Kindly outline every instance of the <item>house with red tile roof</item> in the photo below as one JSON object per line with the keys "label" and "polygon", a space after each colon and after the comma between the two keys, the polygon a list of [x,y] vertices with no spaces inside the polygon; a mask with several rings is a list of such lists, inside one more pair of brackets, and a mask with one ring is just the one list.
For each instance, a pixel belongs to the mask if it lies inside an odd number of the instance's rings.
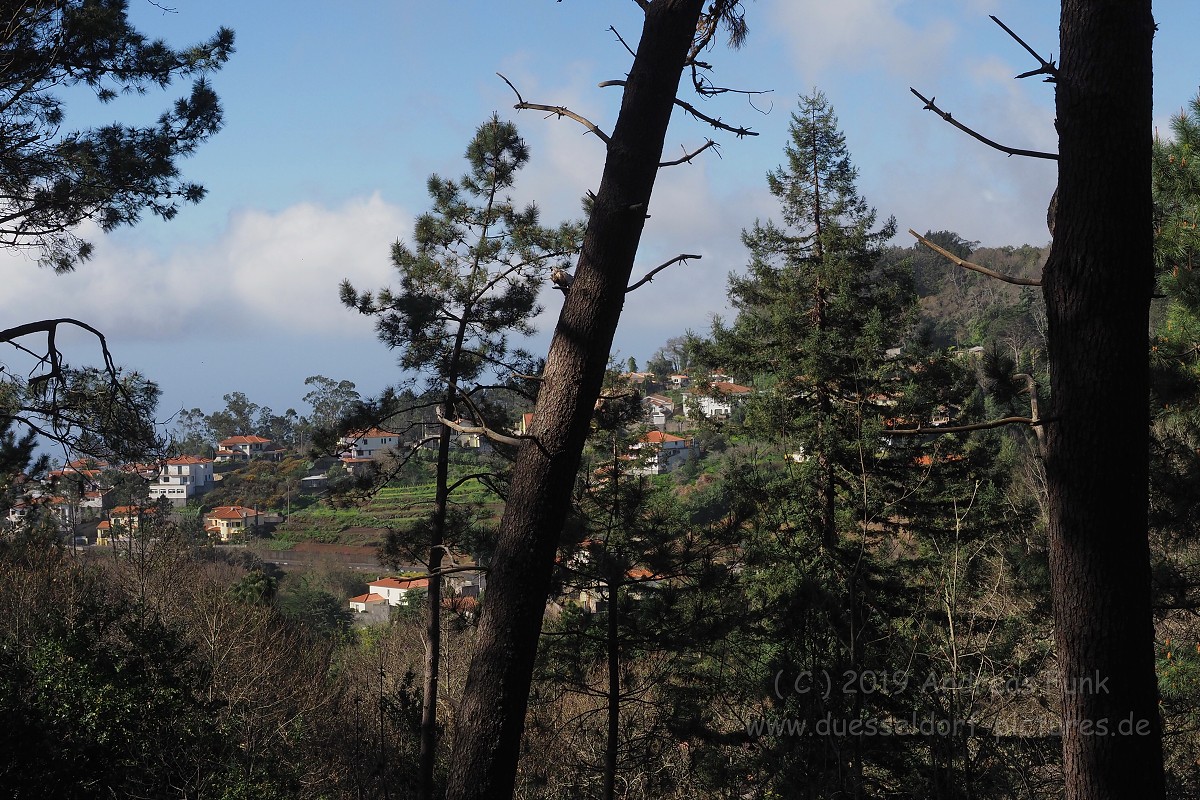
{"label": "house with red tile roof", "polygon": [[256,509],[240,506],[221,506],[211,510],[204,515],[204,526],[206,532],[222,541],[228,541],[245,533],[256,526],[259,521],[260,515]]}
{"label": "house with red tile roof", "polygon": [[268,439],[254,435],[237,435],[219,441],[214,460],[218,462],[237,460],[248,460],[254,458],[267,458],[277,460],[282,457],[283,449]]}
{"label": "house with red tile roof", "polygon": [[213,460],[187,455],[168,459],[161,464],[157,478],[149,488],[149,495],[152,500],[165,497],[175,506],[183,506],[189,500],[210,490],[214,486]]}
{"label": "house with red tile roof", "polygon": [[157,507],[136,505],[120,505],[109,510],[108,519],[99,522],[97,528],[97,544],[108,544],[115,540],[126,538],[139,530],[143,522],[147,520],[157,511]]}
{"label": "house with red tile roof", "polygon": [[702,388],[693,388],[684,407],[685,416],[693,414],[697,411],[706,418],[728,418],[732,413],[734,406],[748,397],[754,392],[751,388],[723,380],[717,380]]}
{"label": "house with red tile roof", "polygon": [[405,595],[414,590],[427,590],[429,583],[428,578],[416,578],[412,579],[404,578],[384,577],[371,582],[368,586],[369,592],[380,595],[392,606],[401,605],[404,601]]}
{"label": "house with red tile roof", "polygon": [[629,449],[634,462],[628,471],[634,474],[653,475],[672,471],[683,465],[696,451],[694,439],[678,436],[659,430],[651,430],[642,435]]}
{"label": "house with red tile roof", "polygon": [[364,430],[351,432],[339,439],[338,443],[343,462],[350,463],[379,459],[396,450],[401,444],[401,436],[397,433],[378,428],[372,428]]}

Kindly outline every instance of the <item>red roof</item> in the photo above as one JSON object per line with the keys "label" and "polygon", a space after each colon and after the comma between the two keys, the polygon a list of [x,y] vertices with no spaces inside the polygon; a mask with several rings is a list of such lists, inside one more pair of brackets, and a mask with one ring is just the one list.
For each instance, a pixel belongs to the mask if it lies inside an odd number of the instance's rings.
{"label": "red roof", "polygon": [[724,381],[718,381],[711,384],[711,389],[718,392],[726,394],[742,394],[749,393],[753,390],[748,387]]}
{"label": "red roof", "polygon": [[168,459],[164,463],[171,465],[186,465],[197,464],[212,463],[212,460],[195,456],[184,455]]}
{"label": "red roof", "polygon": [[640,441],[645,443],[660,444],[671,442],[685,442],[687,439],[657,430],[652,430],[641,436]]}
{"label": "red roof", "polygon": [[215,508],[204,515],[206,519],[224,519],[233,520],[256,516],[259,513],[252,508],[238,506],[224,506]]}
{"label": "red roof", "polygon": [[463,614],[475,612],[478,608],[480,602],[474,597],[444,597],[441,602],[442,607],[457,613]]}
{"label": "red roof", "polygon": [[399,437],[397,433],[378,428],[372,428],[362,431],[352,431],[347,433],[344,439],[355,441],[366,438],[376,438]]}
{"label": "red roof", "polygon": [[97,469],[87,469],[70,467],[54,470],[47,474],[51,477],[80,476],[89,478],[93,478],[101,474],[101,470]]}
{"label": "red roof", "polygon": [[397,589],[406,590],[427,588],[429,583],[428,579],[423,578],[417,579],[400,579],[388,577],[370,582],[369,587],[372,588],[379,587],[389,589]]}
{"label": "red roof", "polygon": [[69,462],[65,465],[65,469],[67,468],[75,470],[89,470],[102,468],[108,466],[108,462],[102,460],[88,459],[79,459]]}
{"label": "red roof", "polygon": [[139,514],[145,514],[152,513],[155,509],[152,507],[143,507],[132,505],[115,506],[110,512],[110,517],[115,516],[131,516]]}
{"label": "red roof", "polygon": [[222,440],[218,444],[223,447],[233,445],[254,444],[270,444],[272,440],[253,435],[248,436],[238,435]]}
{"label": "red roof", "polygon": [[377,594],[369,592],[369,593],[364,594],[350,598],[349,602],[354,603],[369,603],[386,602],[386,598]]}

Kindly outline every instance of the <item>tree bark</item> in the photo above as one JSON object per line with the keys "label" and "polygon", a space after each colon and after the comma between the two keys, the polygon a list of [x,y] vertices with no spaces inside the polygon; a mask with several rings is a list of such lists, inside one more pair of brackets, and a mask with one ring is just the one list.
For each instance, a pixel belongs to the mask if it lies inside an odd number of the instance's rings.
{"label": "tree bark", "polygon": [[447,792],[448,800],[475,798],[501,800],[512,795],[534,660],[558,542],[594,406],[599,392],[643,227],[682,70],[696,30],[704,0],[656,0],[647,6],[644,28],[623,95],[621,109],[609,143],[602,179],[594,203],[573,283],[567,293],[550,348],[530,435],[519,451],[488,580],[476,647],[464,691]]}
{"label": "tree bark", "polygon": [[1044,443],[1050,510],[1050,561],[1062,703],[1065,786],[1068,800],[1164,797],[1164,784],[1157,686],[1154,666],[1147,528],[1149,433],[1148,309],[1153,286],[1151,201],[1152,87],[1151,49],[1153,30],[1150,0],[1062,0],[1060,38],[1061,60],[1056,95],[1060,148],[1058,197],[1052,246],[1043,281],[1048,314],[1052,409]]}

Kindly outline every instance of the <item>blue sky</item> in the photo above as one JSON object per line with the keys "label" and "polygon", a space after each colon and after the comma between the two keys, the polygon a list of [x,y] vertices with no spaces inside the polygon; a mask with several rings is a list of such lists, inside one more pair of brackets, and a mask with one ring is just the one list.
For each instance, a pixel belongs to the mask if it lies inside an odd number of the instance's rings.
{"label": "blue sky", "polygon": [[[315,374],[354,381],[368,395],[398,378],[392,355],[375,340],[370,321],[340,308],[336,285],[346,276],[365,289],[390,283],[389,244],[410,234],[413,217],[428,207],[424,183],[429,172],[458,176],[473,128],[495,111],[516,122],[532,148],[532,161],[518,178],[516,197],[539,202],[546,223],[578,215],[580,196],[597,186],[603,159],[600,143],[572,122],[512,110],[514,95],[494,73],[502,72],[533,102],[568,106],[610,131],[620,90],[595,88],[600,81],[623,77],[630,59],[609,25],[632,45],[638,39],[640,11],[631,0],[537,0],[430,2],[359,0],[298,0],[287,3],[177,0],[168,14],[144,0],[131,0],[132,13],[143,31],[181,46],[206,37],[223,24],[236,30],[237,53],[213,81],[225,107],[225,128],[182,168],[209,189],[209,197],[168,223],[153,220],[96,240],[97,256],[71,276],[55,276],[10,253],[0,313],[13,323],[42,316],[76,316],[106,331],[119,361],[158,380],[164,392],[161,417],[183,407],[217,410],[226,391],[242,391],[259,404],[303,412],[304,377]],[[717,84],[771,92],[749,101],[733,94],[704,104],[704,111],[760,132],[742,141],[718,134],[721,155],[666,170],[659,178],[639,261],[643,272],[681,252],[702,253],[704,259],[673,268],[630,296],[617,337],[618,356],[643,361],[671,335],[706,328],[713,313],[724,313],[726,276],[745,262],[738,231],[775,212],[763,175],[779,163],[796,97],[820,87],[833,103],[859,172],[859,188],[882,216],[896,215],[900,230],[949,229],[988,245],[1046,243],[1045,208],[1055,183],[1053,163],[1010,158],[975,143],[925,111],[907,89],[913,86],[966,123],[1010,146],[1054,150],[1053,95],[1048,84],[1013,80],[1032,60],[987,17],[994,13],[1042,53],[1057,58],[1057,4],[1036,0],[747,0],[750,39],[740,52],[720,47],[709,54]],[[1171,0],[1157,3],[1155,123],[1162,132],[1200,85],[1200,2]],[[97,105],[84,100],[69,107],[67,125],[154,118],[179,90]],[[679,114],[668,133],[667,154],[698,147],[711,131]],[[541,329],[550,330],[561,299],[547,291]],[[79,338],[69,355],[83,363],[91,345]],[[545,334],[531,346],[545,352]]]}

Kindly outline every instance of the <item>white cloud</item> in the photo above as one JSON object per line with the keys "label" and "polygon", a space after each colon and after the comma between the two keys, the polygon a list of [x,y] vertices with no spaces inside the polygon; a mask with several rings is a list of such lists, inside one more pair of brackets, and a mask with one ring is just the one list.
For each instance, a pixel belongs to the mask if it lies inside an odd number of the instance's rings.
{"label": "white cloud", "polygon": [[806,81],[817,81],[830,69],[842,73],[884,69],[912,75],[925,73],[936,67],[942,52],[956,36],[955,26],[941,18],[921,27],[909,23],[902,12],[910,0],[840,0],[834,3],[823,0],[783,0],[768,7],[765,14],[771,29],[790,43],[790,53]]}
{"label": "white cloud", "polygon": [[346,276],[362,288],[375,289],[390,280],[390,243],[411,232],[412,215],[375,195],[350,201],[335,209],[303,203],[275,212],[252,210],[235,212],[222,236],[210,244],[181,244],[163,254],[135,244],[134,237],[107,237],[94,232],[84,233],[96,242],[96,256],[71,275],[59,276],[37,268],[24,256],[8,254],[5,271],[9,286],[0,302],[0,312],[8,319],[33,319],[49,316],[73,316],[103,329],[112,341],[149,339],[170,341],[199,338],[253,337],[265,333],[363,334],[370,324],[342,307],[337,296],[338,283]]}

